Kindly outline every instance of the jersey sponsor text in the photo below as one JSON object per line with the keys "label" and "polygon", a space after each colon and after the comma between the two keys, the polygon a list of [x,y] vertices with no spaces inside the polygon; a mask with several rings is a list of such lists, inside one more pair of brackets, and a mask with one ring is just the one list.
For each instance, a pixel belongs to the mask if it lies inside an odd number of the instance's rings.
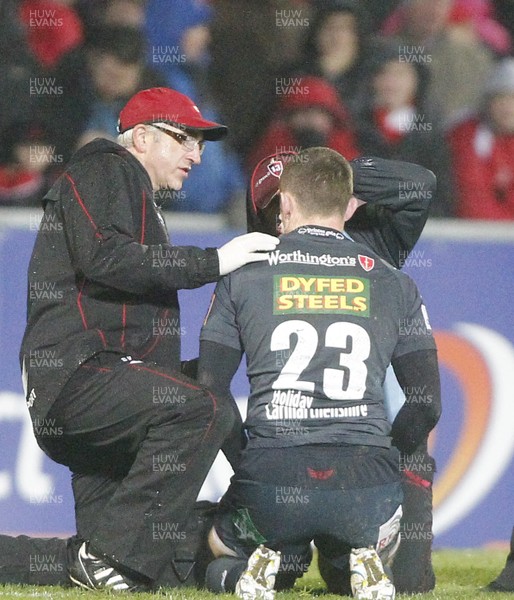
{"label": "jersey sponsor text", "polygon": [[314,398],[312,396],[303,394],[300,391],[290,390],[275,390],[271,401],[265,407],[266,418],[269,420],[287,420],[310,419],[344,418],[355,417],[368,417],[368,406],[365,404],[343,407],[325,407],[315,408],[312,406]]}
{"label": "jersey sponsor text", "polygon": [[268,253],[268,261],[269,265],[274,265],[288,263],[294,263],[318,265],[331,267],[336,266],[356,266],[356,261],[355,257],[347,256],[335,256],[326,253],[321,255],[312,254],[308,252],[303,252],[300,250],[295,250],[292,252],[283,253],[279,249]]}
{"label": "jersey sponsor text", "polygon": [[355,277],[318,277],[307,275],[275,275],[274,280],[274,314],[325,313],[354,313],[363,316],[369,316],[369,280]]}

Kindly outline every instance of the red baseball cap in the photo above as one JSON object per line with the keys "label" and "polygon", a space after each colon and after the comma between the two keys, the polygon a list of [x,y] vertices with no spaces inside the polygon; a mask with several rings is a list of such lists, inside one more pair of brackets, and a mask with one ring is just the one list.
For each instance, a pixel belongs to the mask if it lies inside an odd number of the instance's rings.
{"label": "red baseball cap", "polygon": [[198,108],[188,96],[169,88],[158,87],[143,90],[135,94],[127,103],[120,113],[118,123],[118,131],[122,133],[138,124],[147,124],[161,122],[169,123],[184,129],[202,132],[205,140],[212,141],[218,140],[226,135],[228,131],[226,126],[204,119]]}
{"label": "red baseball cap", "polygon": [[268,206],[274,196],[278,193],[280,180],[283,171],[284,165],[292,159],[297,153],[293,151],[284,151],[275,153],[264,158],[257,164],[253,171],[250,183],[250,193],[253,206],[255,211],[261,210]]}

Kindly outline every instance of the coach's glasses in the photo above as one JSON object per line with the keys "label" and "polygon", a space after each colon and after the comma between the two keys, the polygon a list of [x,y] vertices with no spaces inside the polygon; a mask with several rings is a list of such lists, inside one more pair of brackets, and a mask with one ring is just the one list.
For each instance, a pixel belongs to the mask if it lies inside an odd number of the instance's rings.
{"label": "coach's glasses", "polygon": [[177,132],[172,130],[167,129],[158,125],[152,124],[153,127],[175,139],[178,142],[188,151],[193,151],[198,145],[199,154],[202,155],[205,148],[205,142],[196,139],[195,137]]}

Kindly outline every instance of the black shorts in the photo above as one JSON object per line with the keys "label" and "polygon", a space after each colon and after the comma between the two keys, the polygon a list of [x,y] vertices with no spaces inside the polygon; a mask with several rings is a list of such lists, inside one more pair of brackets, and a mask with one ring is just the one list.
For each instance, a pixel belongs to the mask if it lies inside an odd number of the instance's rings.
{"label": "black shorts", "polygon": [[383,547],[395,541],[398,536],[402,497],[398,466],[397,450],[372,447],[299,446],[290,448],[249,450],[244,453],[241,465],[220,505],[220,513],[215,522],[216,531],[223,542],[240,556],[248,557],[258,544],[262,544],[282,552],[282,562],[299,571],[306,571],[305,561],[310,554],[310,542],[314,541],[317,547],[334,565],[353,548],[370,546]]}

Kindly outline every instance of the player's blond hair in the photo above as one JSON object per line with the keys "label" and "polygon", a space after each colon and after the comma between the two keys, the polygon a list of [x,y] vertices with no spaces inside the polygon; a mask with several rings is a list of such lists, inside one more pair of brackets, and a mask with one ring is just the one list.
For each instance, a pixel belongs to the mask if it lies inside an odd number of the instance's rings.
{"label": "player's blond hair", "polygon": [[353,192],[353,173],[349,163],[340,153],[325,147],[312,147],[304,150],[285,164],[280,180],[280,191],[290,193],[296,199],[301,210],[306,216],[313,215],[327,216],[333,214],[344,214]]}

